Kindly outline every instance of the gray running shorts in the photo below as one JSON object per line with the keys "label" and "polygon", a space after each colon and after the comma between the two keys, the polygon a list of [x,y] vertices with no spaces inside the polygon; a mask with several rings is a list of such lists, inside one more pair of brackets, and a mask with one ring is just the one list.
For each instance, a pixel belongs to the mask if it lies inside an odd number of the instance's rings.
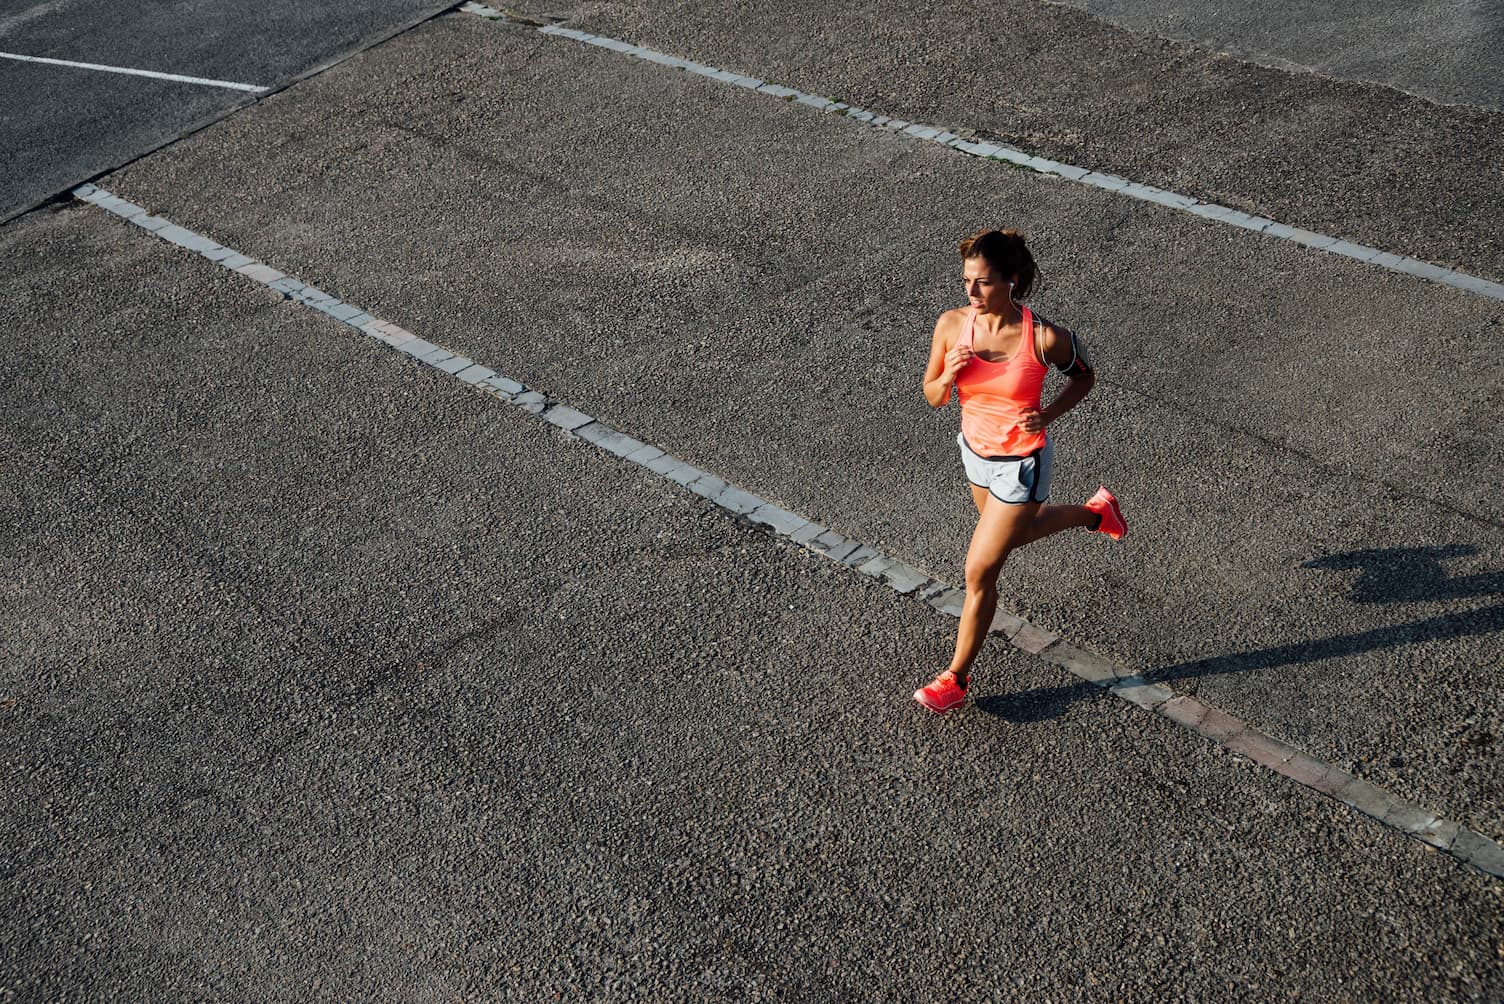
{"label": "gray running shorts", "polygon": [[993,497],[1004,503],[1017,504],[1047,501],[1053,464],[1053,447],[1048,438],[1042,447],[1027,456],[1017,457],[984,457],[977,454],[959,432],[957,437],[967,478],[971,484],[987,489]]}

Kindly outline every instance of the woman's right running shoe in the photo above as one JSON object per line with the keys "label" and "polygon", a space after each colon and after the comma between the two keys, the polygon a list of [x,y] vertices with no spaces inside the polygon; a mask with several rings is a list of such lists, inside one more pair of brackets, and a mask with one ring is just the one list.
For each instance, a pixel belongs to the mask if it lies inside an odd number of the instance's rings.
{"label": "woman's right running shoe", "polygon": [[1096,531],[1104,533],[1116,540],[1120,540],[1126,535],[1127,527],[1117,499],[1104,485],[1084,506],[1100,516],[1100,523]]}

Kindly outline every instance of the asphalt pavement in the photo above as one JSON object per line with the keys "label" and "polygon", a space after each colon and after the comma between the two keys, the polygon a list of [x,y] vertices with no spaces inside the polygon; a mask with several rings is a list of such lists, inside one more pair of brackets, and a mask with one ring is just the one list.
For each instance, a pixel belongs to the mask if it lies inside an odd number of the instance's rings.
{"label": "asphalt pavement", "polygon": [[[0,226],[5,526],[0,623],[5,903],[0,998],[676,999],[1497,1000],[1504,995],[1504,885],[999,643],[984,654],[972,707],[937,721],[906,697],[948,657],[954,621],[228,272],[90,207],[60,202]],[[917,389],[934,314],[958,301],[954,241],[976,227],[1007,224],[1029,232],[1046,277],[1037,308],[1085,333],[1104,374],[1094,397],[1057,425],[1056,502],[1114,486],[1134,528],[1122,546],[1081,532],[1021,551],[1004,571],[1003,604],[1031,621],[1497,840],[1504,837],[1500,760],[1504,562],[1496,302],[1079,185],[970,158],[815,110],[509,24],[456,14],[427,22],[111,175],[101,183],[149,209],[503,372],[763,496],[956,583],[973,515],[954,451],[955,410],[930,411]],[[939,124],[967,103],[949,33],[919,14],[856,37],[762,9],[736,33],[698,12],[595,7],[579,16],[591,28]],[[1371,124],[1386,106],[1487,148],[1486,111],[1435,108],[1395,92],[1198,55],[1190,77],[1156,76],[1150,42],[1069,10],[1018,5],[1020,18],[1066,19],[1032,37],[1058,56],[1094,23],[1108,73],[1075,81],[1071,114],[1113,116],[1121,72],[1153,92],[1193,80],[1326,94],[1329,120]],[[1250,169],[1244,198],[1388,235],[1422,203],[1413,174],[1466,163],[1446,148],[1387,180],[1397,214],[1375,214],[1356,175],[1300,197]],[[1164,136],[1123,128],[1118,165],[1155,164]],[[1190,152],[1155,183],[1216,176],[1215,158]],[[1183,99],[1186,129],[1218,126],[1219,106]],[[1436,232],[1480,233],[1484,224],[1449,205]],[[1312,163],[1336,147],[1296,132],[1291,156]],[[1045,79],[1009,77],[998,104],[1029,99]],[[882,93],[825,90],[842,73]]]}
{"label": "asphalt pavement", "polygon": [[[0,52],[257,85],[270,90],[367,45],[446,6],[420,0],[337,1],[314,4],[283,2],[244,4],[173,2],[123,6],[98,0],[6,0],[0,4]],[[73,67],[0,60],[0,221],[256,100],[255,94],[203,85],[176,83]]]}
{"label": "asphalt pavement", "polygon": [[[998,219],[1035,233],[1048,284],[1039,307],[1091,337],[1105,386],[1057,428],[1056,499],[1082,501],[1103,481],[1129,501],[1136,538],[1117,550],[1088,535],[1055,540],[1019,555],[1003,585],[1010,609],[1147,674],[1183,683],[1237,715],[1496,837],[1504,834],[1495,746],[1481,737],[1504,734],[1499,673],[1489,669],[1503,626],[1496,598],[1504,551],[1496,503],[1502,444],[1486,416],[1500,369],[1489,348],[1497,303],[1070,184],[965,158],[795,105],[514,27],[455,16],[362,56],[351,72],[324,77],[111,179],[121,195],[551,394],[632,434],[950,581],[956,581],[973,517],[954,455],[954,411],[932,412],[917,391],[933,316],[956,301],[954,239]],[[1473,587],[1439,595],[1355,599],[1356,554],[1369,552],[1378,578],[1405,577],[1407,556],[1427,547],[1454,548],[1443,574]],[[341,124],[292,146],[276,139],[312,117]],[[190,184],[204,162],[226,165],[217,179]]]}
{"label": "asphalt pavement", "polygon": [[1349,0],[1317,6],[1289,1],[1240,6],[1184,0],[1145,3],[1140,0],[1065,0],[1108,20],[1141,32],[1173,38],[1281,68],[1303,70],[1390,86],[1436,102],[1504,110],[1504,10],[1488,0],[1414,2],[1410,0]]}
{"label": "asphalt pavement", "polygon": [[30,216],[6,229],[7,428],[16,433],[7,559],[4,764],[5,917],[0,984],[12,999],[1020,999],[1477,999],[1498,996],[1499,884],[1083,684],[1062,701],[1056,672],[1015,652],[995,651],[976,710],[937,721],[894,692],[896,680],[945,658],[954,622],[837,565],[725,517],[724,511],[325,319],[83,207]]}
{"label": "asphalt pavement", "polygon": [[[1140,34],[1070,7],[1015,0],[982,5],[962,3],[915,5],[885,0],[854,9],[791,3],[743,5],[662,0],[632,5],[583,4],[565,10],[579,27],[870,109],[885,115],[994,137],[1039,155],[1132,179],[1497,280],[1504,277],[1504,245],[1496,221],[1504,216],[1504,113],[1469,106],[1445,107],[1385,87],[1262,66],[1173,40]],[[558,11],[555,5],[529,1],[511,5],[525,12]],[[1298,20],[1302,25],[1325,15],[1325,4]]]}

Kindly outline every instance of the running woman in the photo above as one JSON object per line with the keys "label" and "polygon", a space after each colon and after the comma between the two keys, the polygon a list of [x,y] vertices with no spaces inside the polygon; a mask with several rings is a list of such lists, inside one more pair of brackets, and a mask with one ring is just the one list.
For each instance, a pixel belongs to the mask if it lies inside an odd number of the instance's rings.
{"label": "running woman", "polygon": [[[1083,527],[1121,540],[1127,529],[1116,498],[1104,486],[1083,506],[1047,505],[1053,454],[1046,428],[1085,398],[1095,386],[1095,373],[1081,337],[1038,316],[1021,303],[1033,285],[1037,267],[1022,237],[1012,230],[979,232],[960,243],[963,279],[970,306],[944,311],[937,320],[923,386],[926,399],[936,409],[947,404],[955,387],[961,406],[961,428],[957,441],[979,519],[970,541],[965,564],[966,592],[953,659],[947,669],[914,694],[914,699],[934,712],[944,712],[961,705],[968,690],[971,670],[991,625],[997,604],[999,575],[1009,554],[1016,548],[1072,527]],[[1041,393],[1049,363],[1068,378],[1050,405],[1041,408]]]}

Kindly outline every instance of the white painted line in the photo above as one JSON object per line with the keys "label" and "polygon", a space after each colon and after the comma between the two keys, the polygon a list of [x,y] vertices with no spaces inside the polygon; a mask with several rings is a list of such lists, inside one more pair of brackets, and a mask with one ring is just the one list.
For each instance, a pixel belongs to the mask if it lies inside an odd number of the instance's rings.
{"label": "white painted line", "polygon": [[[475,388],[536,415],[574,437],[661,476],[786,539],[914,598],[949,617],[959,616],[963,592],[923,572],[779,506],[639,440],[474,361],[429,342],[265,264],[174,224],[152,230],[142,222],[161,219],[97,186],[85,184],[71,192],[76,198],[102,208],[154,235],[324,313],[363,334]],[[1397,832],[1419,840],[1486,874],[1504,879],[1504,847],[1471,829],[1464,828],[1296,749],[1186,695],[1178,695],[1165,684],[1148,681],[1002,609],[989,629],[1018,649],[1046,660],[1138,707],[1157,714],[1302,785],[1354,808]]]}
{"label": "white painted line", "polygon": [[[773,83],[753,84],[756,91],[846,117],[885,131],[896,132],[922,142],[937,143],[969,156],[1006,161],[1044,174],[1095,187],[1174,210],[1260,233],[1279,239],[1498,300],[1504,300],[1504,284],[1344,240],[1307,231],[1179,193],[1039,157],[1013,147],[990,143],[967,142],[945,128],[904,121]],[[683,69],[716,80],[743,87],[752,78],[615,39],[547,24],[536,31],[604,48],[650,62]],[[492,20],[515,20],[503,12],[472,1],[458,9]]]}
{"label": "white painted line", "polygon": [[0,52],[0,58],[36,63],[137,76],[176,82],[224,88],[256,93],[265,92],[267,88],[256,85],[173,74],[134,68],[130,68],[23,55],[14,53]]}

